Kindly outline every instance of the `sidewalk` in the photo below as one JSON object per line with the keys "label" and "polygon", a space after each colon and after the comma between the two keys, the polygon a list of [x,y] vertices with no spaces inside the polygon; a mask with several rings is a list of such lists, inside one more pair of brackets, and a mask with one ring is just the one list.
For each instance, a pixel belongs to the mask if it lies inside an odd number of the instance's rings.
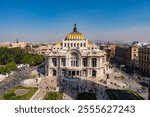
{"label": "sidewalk", "polygon": [[29,100],[42,100],[46,94],[46,92],[44,90],[40,89],[32,96],[33,97]]}

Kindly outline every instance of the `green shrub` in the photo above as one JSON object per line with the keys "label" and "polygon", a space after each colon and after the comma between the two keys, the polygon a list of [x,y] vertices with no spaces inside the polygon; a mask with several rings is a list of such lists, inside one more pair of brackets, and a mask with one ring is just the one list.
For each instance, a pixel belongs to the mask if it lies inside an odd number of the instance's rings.
{"label": "green shrub", "polygon": [[85,93],[81,93],[77,95],[77,100],[97,100],[96,95],[94,93],[90,93],[84,92]]}
{"label": "green shrub", "polygon": [[59,92],[49,92],[45,95],[44,99],[47,100],[61,100],[63,96],[63,93]]}
{"label": "green shrub", "polygon": [[12,99],[17,95],[13,92],[8,93],[4,94],[4,99],[8,100]]}

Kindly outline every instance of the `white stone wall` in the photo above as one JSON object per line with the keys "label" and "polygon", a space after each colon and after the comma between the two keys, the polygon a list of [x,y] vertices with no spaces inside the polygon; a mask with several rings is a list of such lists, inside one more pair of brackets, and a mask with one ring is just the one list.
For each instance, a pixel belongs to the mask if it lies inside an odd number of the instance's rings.
{"label": "white stone wall", "polygon": [[[71,49],[75,48],[80,47],[81,49],[84,49],[88,47],[88,42],[85,38],[85,40],[63,40],[63,49],[68,49],[68,43],[70,45],[69,48]],[[85,42],[86,46],[84,48],[84,44]],[[74,47],[74,44],[76,44],[76,47]],[[71,48],[71,43],[73,46]],[[82,47],[81,48],[81,43],[82,43]],[[65,46],[66,43],[66,48]],[[79,46],[78,45],[79,43]]]}
{"label": "white stone wall", "polygon": [[[105,71],[105,75],[106,74],[108,70],[106,69],[108,69],[105,64],[106,64],[105,57],[103,56],[93,57],[95,56],[91,57],[93,56],[89,57],[88,56],[88,60],[87,63],[88,61],[88,66],[86,67],[83,66],[82,59],[85,57],[80,57],[79,64],[78,68],[83,68],[87,70],[87,77],[91,77],[92,75],[92,69],[95,69],[96,70],[96,74],[98,78],[99,77],[103,75],[104,75],[104,71]],[[66,66],[61,66],[61,58],[65,58],[65,57],[61,57],[57,56],[58,57],[54,56],[55,57],[50,56],[52,57],[48,57],[48,63],[47,61],[48,65],[48,74],[49,76],[53,76],[53,70],[54,68],[57,72],[56,71],[57,75],[57,76],[61,76],[61,69],[67,67],[71,68],[71,64],[70,59],[69,57],[66,57],[66,61]],[[97,58],[97,67],[92,68],[92,58]],[[52,59],[53,58],[57,58],[57,66],[53,66]]]}

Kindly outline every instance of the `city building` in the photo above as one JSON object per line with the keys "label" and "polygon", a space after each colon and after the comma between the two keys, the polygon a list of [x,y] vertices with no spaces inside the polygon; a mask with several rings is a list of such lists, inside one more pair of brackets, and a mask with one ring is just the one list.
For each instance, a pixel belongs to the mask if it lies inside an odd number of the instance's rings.
{"label": "city building", "polygon": [[25,48],[27,44],[24,42],[18,42],[14,43],[10,43],[9,49],[10,48],[17,48],[17,47],[21,48]]}
{"label": "city building", "polygon": [[36,44],[31,43],[27,43],[26,50],[30,53],[41,55],[47,56],[46,55],[51,51],[52,45],[53,44],[47,43],[38,43],[40,44],[36,43]]}
{"label": "city building", "polygon": [[117,46],[116,48],[115,57],[118,61],[119,63],[125,65],[129,67],[131,67],[135,69],[138,69],[139,62],[138,64],[139,60],[139,53],[138,55],[139,47],[141,46],[132,45],[130,46]]}
{"label": "city building", "polygon": [[150,77],[150,45],[146,45],[148,46],[144,46],[139,49],[139,70],[140,70],[142,75]]}
{"label": "city building", "polygon": [[131,64],[134,69],[138,69],[139,67],[139,47],[141,46],[132,45],[134,46],[130,47],[131,51],[130,49],[131,53],[130,56],[131,54]]}
{"label": "city building", "polygon": [[68,78],[71,77],[78,77],[83,78],[81,77],[92,78],[99,78],[104,76],[108,73],[109,67],[108,61],[107,63],[106,60],[106,52],[101,50],[92,42],[86,39],[85,36],[81,33],[77,31],[77,29],[76,24],[75,24],[72,32],[66,35],[65,39],[59,42],[56,42],[53,46],[51,52],[47,55],[46,60],[46,74],[49,76],[63,76]]}
{"label": "city building", "polygon": [[112,57],[116,55],[115,54],[117,44],[108,44],[107,47],[108,51],[109,49]]}
{"label": "city building", "polygon": [[10,45],[10,43],[8,42],[2,42],[4,43],[0,43],[0,47],[9,47]]}
{"label": "city building", "polygon": [[38,47],[36,48],[34,48],[34,53],[38,54],[39,55],[46,55],[51,51],[52,45],[50,44],[41,43],[43,44],[38,44]]}
{"label": "city building", "polygon": [[116,48],[115,57],[118,63],[119,62],[121,64],[126,65],[130,65],[131,58],[130,53],[130,47],[128,46],[117,46]]}
{"label": "city building", "polygon": [[25,48],[27,44],[28,43],[23,42],[19,42],[17,39],[17,42],[6,42],[0,43],[0,47],[14,48],[18,48],[17,47],[21,48]]}

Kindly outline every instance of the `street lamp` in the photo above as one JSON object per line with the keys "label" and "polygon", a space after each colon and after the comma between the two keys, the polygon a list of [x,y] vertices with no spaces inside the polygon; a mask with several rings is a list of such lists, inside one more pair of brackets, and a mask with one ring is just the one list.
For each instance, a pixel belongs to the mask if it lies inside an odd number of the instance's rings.
{"label": "street lamp", "polygon": [[86,78],[86,93],[87,91],[87,76]]}
{"label": "street lamp", "polygon": [[109,78],[109,74],[107,72],[106,77],[106,83],[107,85],[107,81]]}

